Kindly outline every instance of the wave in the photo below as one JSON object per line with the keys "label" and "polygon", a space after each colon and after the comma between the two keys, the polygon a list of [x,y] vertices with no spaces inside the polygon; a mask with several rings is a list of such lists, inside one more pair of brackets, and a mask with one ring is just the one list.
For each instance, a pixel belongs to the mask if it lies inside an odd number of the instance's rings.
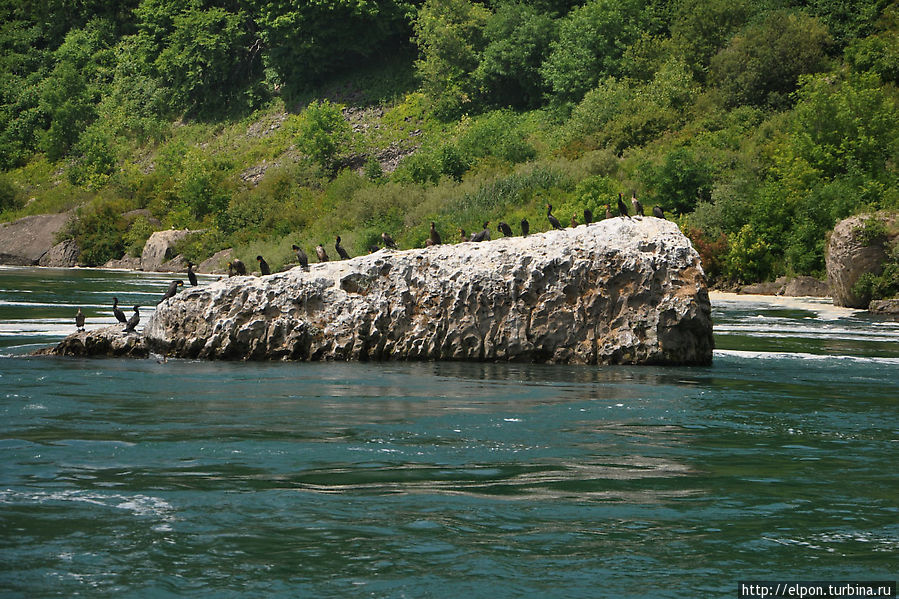
{"label": "wave", "polygon": [[797,360],[805,360],[824,361],[833,360],[877,364],[884,364],[899,365],[899,358],[852,356],[848,355],[816,354],[800,352],[774,352],[739,350],[714,350],[713,357],[734,357],[747,359],[784,360],[792,359]]}

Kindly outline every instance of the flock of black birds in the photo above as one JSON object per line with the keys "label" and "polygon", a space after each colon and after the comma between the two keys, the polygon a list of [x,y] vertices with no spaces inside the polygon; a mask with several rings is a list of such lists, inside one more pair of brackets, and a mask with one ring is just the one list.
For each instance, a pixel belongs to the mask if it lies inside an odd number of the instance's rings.
{"label": "flock of black birds", "polygon": [[[133,332],[140,321],[139,306],[133,306],[133,315],[127,319],[124,312],[118,307],[118,298],[113,296],[113,313],[117,321],[126,325],[124,329],[125,333]],[[459,229],[459,242],[480,242],[492,240],[488,221],[484,221],[480,231],[467,235],[464,229]],[[228,276],[247,276],[247,268],[241,260],[234,258],[228,264]],[[442,240],[435,223],[431,221],[428,239],[425,242],[425,247],[440,245]],[[157,304],[174,296],[184,284],[181,279],[171,281],[167,290]],[[583,223],[578,223],[576,214],[571,217],[570,226],[575,228],[580,224],[590,225],[594,220],[593,213],[588,207],[583,210]],[[302,248],[293,243],[292,248],[296,254],[297,261],[302,269],[308,269],[309,263],[308,257]],[[618,216],[628,218],[632,216],[620,192],[617,201]],[[341,244],[341,237],[337,235],[334,247],[341,261],[350,259],[350,255]],[[561,222],[552,214],[553,206],[547,203],[547,219],[553,229],[563,229]],[[633,193],[630,206],[635,216],[644,216],[644,208]],[[259,264],[260,276],[266,276],[272,274],[268,264],[260,254],[255,257]],[[385,248],[398,249],[397,242],[385,231],[380,235]],[[506,237],[515,236],[508,222],[499,221],[496,229]],[[329,262],[329,257],[323,245],[319,243],[314,250],[319,262]],[[186,272],[190,285],[198,286],[197,277],[193,270],[194,264],[188,260]],[[80,307],[75,317],[77,330],[84,331],[85,317]],[[521,235],[527,237],[530,231],[530,224],[524,217],[520,222]],[[652,216],[661,219],[665,218],[662,208],[657,205],[652,208]],[[613,218],[610,202],[605,207],[605,218]],[[379,246],[370,246],[370,252],[379,251]]]}

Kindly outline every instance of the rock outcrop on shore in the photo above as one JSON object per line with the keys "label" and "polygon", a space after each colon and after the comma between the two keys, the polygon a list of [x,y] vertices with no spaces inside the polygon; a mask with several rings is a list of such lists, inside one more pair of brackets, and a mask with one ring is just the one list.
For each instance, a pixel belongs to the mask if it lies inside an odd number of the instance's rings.
{"label": "rock outcrop on shore", "polygon": [[879,213],[851,217],[839,222],[835,227],[830,237],[826,253],[826,266],[828,281],[835,306],[867,309],[871,298],[860,296],[852,289],[855,284],[864,273],[880,274],[886,257],[886,246],[894,240],[888,236],[882,239],[869,240],[861,233],[869,219],[876,219],[883,223],[887,230],[896,230],[896,214]]}
{"label": "rock outcrop on shore", "polygon": [[60,244],[56,243],[57,234],[61,231],[71,217],[70,213],[27,216],[8,223],[0,224],[0,264],[23,266],[41,265],[50,266],[73,266],[78,256],[78,248],[71,243],[64,242]]}
{"label": "rock outcrop on shore", "polygon": [[61,343],[54,347],[38,350],[35,355],[87,356],[104,357],[120,357],[143,358],[148,357],[150,352],[147,340],[144,336],[137,333],[124,333],[124,325],[118,324],[88,331],[79,331],[68,336]]}
{"label": "rock outcrop on shore", "polygon": [[[168,356],[217,359],[336,360],[470,360],[600,364],[710,364],[713,346],[709,300],[699,256],[673,222],[648,217],[640,219],[613,218],[586,226],[534,235],[405,251],[382,251],[345,261],[316,264],[264,277],[235,277],[183,292],[159,305],[143,331],[149,349]],[[67,353],[65,340],[55,353]]]}

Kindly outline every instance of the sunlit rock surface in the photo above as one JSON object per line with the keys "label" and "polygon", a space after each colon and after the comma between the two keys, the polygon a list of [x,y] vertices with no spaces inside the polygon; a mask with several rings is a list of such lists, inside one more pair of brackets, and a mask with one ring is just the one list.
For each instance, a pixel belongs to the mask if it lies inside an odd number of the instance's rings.
{"label": "sunlit rock surface", "polygon": [[613,218],[592,225],[528,236],[403,251],[382,251],[345,261],[324,263],[263,277],[235,277],[183,292],[159,305],[143,332],[152,350],[171,356],[232,359],[339,360],[470,360],[584,363],[708,364],[711,360],[713,347],[709,300],[698,256],[674,223],[649,217],[641,219]]}

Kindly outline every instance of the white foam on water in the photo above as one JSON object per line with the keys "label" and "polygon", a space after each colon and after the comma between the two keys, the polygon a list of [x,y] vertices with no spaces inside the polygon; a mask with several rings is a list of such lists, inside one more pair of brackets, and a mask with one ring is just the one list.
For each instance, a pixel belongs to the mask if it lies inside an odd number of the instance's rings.
{"label": "white foam on water", "polygon": [[759,359],[782,360],[786,359],[803,360],[824,361],[831,360],[850,361],[863,363],[899,365],[899,358],[873,357],[867,357],[843,355],[817,354],[798,352],[776,352],[733,350],[714,350],[713,357],[735,357],[749,359]]}

